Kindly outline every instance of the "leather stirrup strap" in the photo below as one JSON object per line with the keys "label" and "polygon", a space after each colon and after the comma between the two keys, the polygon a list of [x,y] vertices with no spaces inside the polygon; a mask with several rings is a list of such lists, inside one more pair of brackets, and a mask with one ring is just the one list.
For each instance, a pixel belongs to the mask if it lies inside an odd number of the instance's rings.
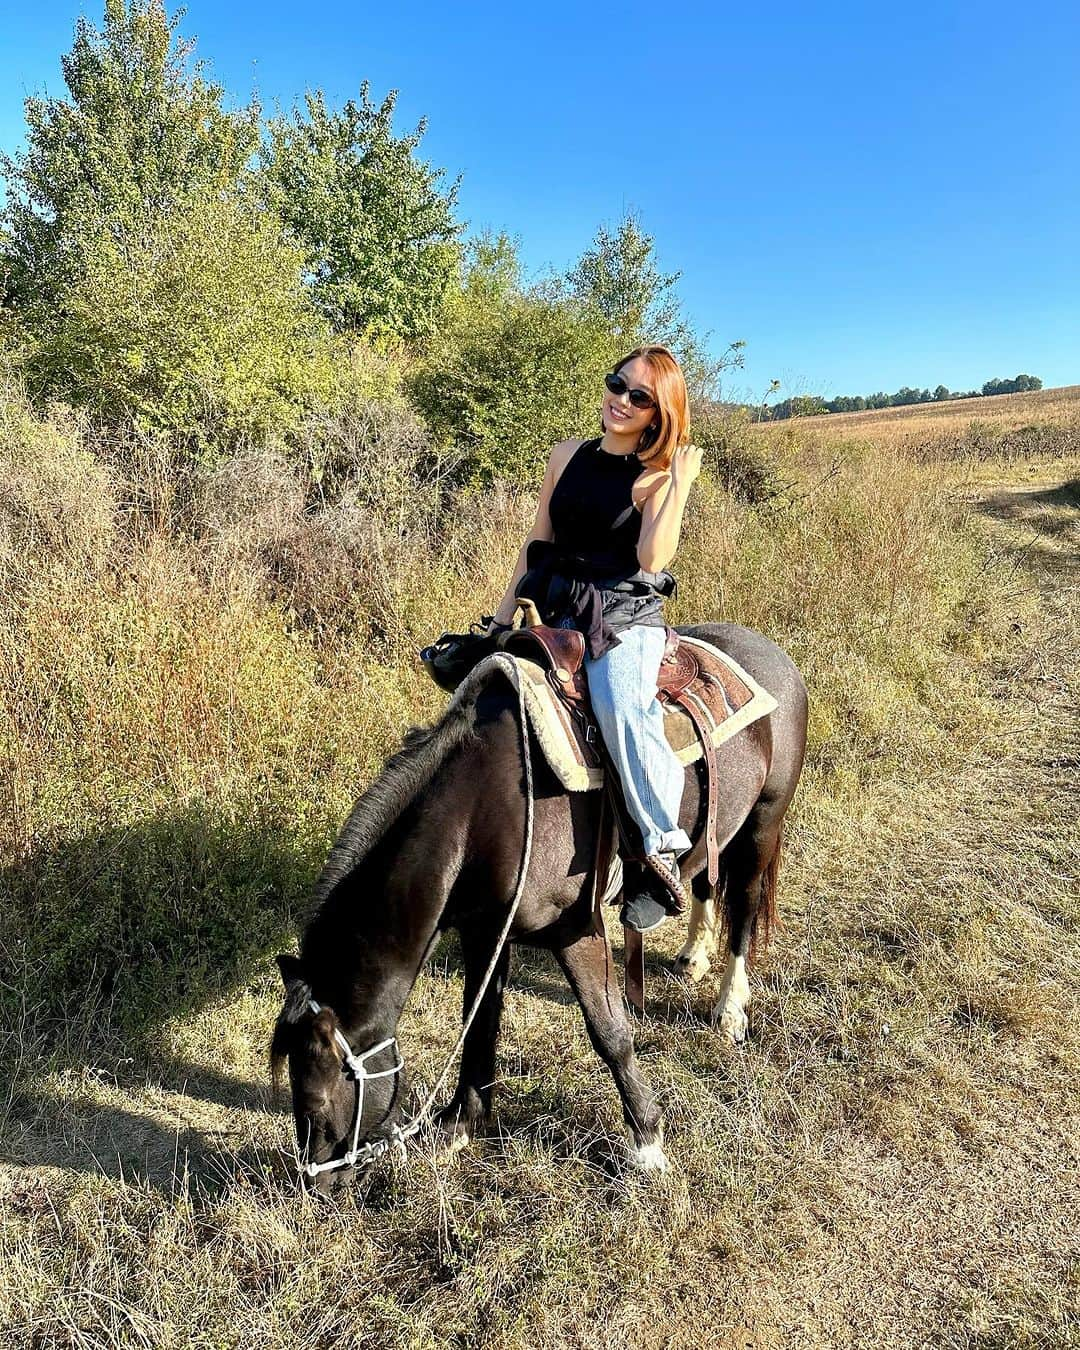
{"label": "leather stirrup strap", "polygon": [[[613,856],[618,823],[611,799],[607,792],[601,791],[601,795],[593,875],[593,919],[596,930],[607,942],[603,911],[603,901]],[[624,988],[627,1001],[639,1013],[644,1013],[644,951],[642,935],[623,924],[624,944]],[[607,960],[611,959],[610,945],[607,945]]]}
{"label": "leather stirrup strap", "polygon": [[716,837],[716,827],[718,811],[718,772],[715,747],[712,741],[710,729],[692,697],[680,698],[673,700],[690,718],[694,725],[703,749],[706,780],[706,801],[707,805],[705,831],[706,840],[707,874],[710,885],[715,886],[719,878],[719,850]]}
{"label": "leather stirrup strap", "polygon": [[644,953],[643,934],[623,924],[624,946],[624,986],[627,1002],[639,1013],[644,1013]]}
{"label": "leather stirrup strap", "polygon": [[603,915],[603,900],[609,876],[614,849],[615,822],[612,814],[610,801],[607,793],[601,790],[593,873],[593,915],[597,930],[602,935],[606,933]]}

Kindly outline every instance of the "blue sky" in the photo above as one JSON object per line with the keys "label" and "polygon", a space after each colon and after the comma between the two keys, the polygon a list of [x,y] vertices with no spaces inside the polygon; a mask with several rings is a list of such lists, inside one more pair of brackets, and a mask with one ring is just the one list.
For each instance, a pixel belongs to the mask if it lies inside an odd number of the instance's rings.
{"label": "blue sky", "polygon": [[[505,229],[518,238],[525,266],[533,276],[571,265],[604,223],[612,229],[629,209],[654,238],[661,267],[682,273],[679,292],[688,315],[717,353],[736,337],[746,341],[746,368],[725,385],[729,396],[759,397],[773,377],[790,393],[862,393],[908,385],[965,389],[1024,370],[1053,385],[1080,383],[1080,84],[1080,7],[1075,3],[792,3],[751,6],[553,3],[520,12],[496,3],[306,3],[191,0],[180,28],[236,102],[257,91],[266,108],[289,107],[308,88],[322,87],[333,104],[355,96],[365,77],[376,100],[396,87],[398,133],[428,117],[421,155],[461,181],[458,213],[472,231]],[[20,145],[26,93],[64,93],[59,63],[80,12],[99,23],[101,4],[46,2],[7,10],[0,48],[0,148]]]}

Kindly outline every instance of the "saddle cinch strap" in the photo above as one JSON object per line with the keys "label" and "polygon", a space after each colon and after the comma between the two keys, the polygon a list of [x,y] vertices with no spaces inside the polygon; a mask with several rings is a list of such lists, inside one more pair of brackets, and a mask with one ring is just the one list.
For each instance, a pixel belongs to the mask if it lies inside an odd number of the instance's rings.
{"label": "saddle cinch strap", "polygon": [[[530,600],[518,600],[525,617],[525,626],[505,634],[500,644],[506,652],[533,660],[544,670],[546,680],[584,728],[584,740],[603,755],[595,722],[589,706],[587,680],[584,666],[585,638],[577,629],[555,628],[541,623],[535,606]],[[706,767],[706,848],[708,881],[715,886],[719,876],[719,854],[715,829],[718,810],[718,791],[716,754],[707,713],[708,674],[703,672],[697,653],[679,641],[677,632],[666,625],[667,641],[658,674],[657,696],[662,702],[675,704],[689,716],[701,743]],[[625,808],[615,799],[617,817],[623,817]],[[627,837],[626,821],[620,821],[622,835]]]}

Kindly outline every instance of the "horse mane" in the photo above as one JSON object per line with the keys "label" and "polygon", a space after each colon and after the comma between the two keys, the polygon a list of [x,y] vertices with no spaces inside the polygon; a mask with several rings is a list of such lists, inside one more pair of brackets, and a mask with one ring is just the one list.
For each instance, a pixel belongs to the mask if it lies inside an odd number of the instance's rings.
{"label": "horse mane", "polygon": [[312,910],[321,909],[338,883],[352,871],[385,835],[386,831],[429,782],[450,753],[474,732],[474,706],[484,684],[481,680],[453,699],[440,719],[429,726],[413,726],[406,731],[401,748],[387,758],[380,772],[356,802],[328,857],[312,894]]}

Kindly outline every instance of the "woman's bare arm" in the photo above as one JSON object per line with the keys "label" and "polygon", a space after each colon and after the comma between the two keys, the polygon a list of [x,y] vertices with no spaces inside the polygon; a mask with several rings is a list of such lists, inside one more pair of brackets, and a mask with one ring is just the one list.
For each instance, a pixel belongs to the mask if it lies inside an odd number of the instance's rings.
{"label": "woman's bare arm", "polygon": [[684,511],[691,487],[700,470],[702,451],[694,445],[679,447],[675,453],[668,473],[658,474],[656,481],[647,486],[648,495],[642,507],[642,522],[637,548],[638,564],[647,572],[657,572],[667,567],[675,557],[679,542]]}
{"label": "woman's bare arm", "polygon": [[540,491],[534,523],[520,550],[514,571],[506,591],[493,617],[496,624],[510,625],[516,610],[515,590],[526,570],[526,557],[529,544],[535,540],[551,541],[554,537],[549,512],[551,495],[560,475],[573,454],[582,443],[577,439],[557,444],[550,453]]}

